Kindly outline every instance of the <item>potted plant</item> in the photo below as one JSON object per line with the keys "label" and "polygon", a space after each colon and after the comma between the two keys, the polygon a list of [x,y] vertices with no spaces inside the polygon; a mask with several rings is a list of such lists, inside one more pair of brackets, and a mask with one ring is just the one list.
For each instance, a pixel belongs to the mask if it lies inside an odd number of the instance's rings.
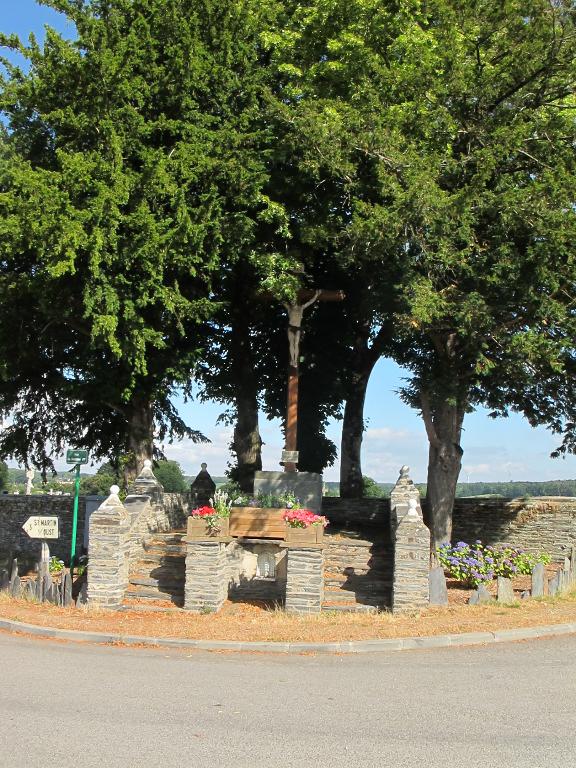
{"label": "potted plant", "polygon": [[286,542],[293,545],[302,544],[321,544],[323,540],[324,529],[328,523],[327,517],[316,514],[310,510],[304,509],[286,509],[283,515],[283,518],[286,524]]}
{"label": "potted plant", "polygon": [[226,493],[217,490],[214,495],[210,500],[210,505],[199,507],[192,510],[188,519],[187,534],[189,538],[194,539],[210,538],[228,536],[229,532],[229,522],[231,502]]}
{"label": "potted plant", "polygon": [[231,535],[239,537],[250,537],[280,539],[285,539],[286,527],[283,515],[287,508],[298,506],[298,501],[293,493],[287,492],[278,495],[267,493],[259,492],[256,497],[248,497],[237,494],[234,498],[231,517],[230,528]]}

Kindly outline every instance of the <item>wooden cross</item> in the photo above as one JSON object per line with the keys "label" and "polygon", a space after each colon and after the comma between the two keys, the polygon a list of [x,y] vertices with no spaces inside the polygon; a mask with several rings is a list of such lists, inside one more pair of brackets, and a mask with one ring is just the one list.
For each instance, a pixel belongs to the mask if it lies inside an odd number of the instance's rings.
{"label": "wooden cross", "polygon": [[346,295],[341,291],[318,289],[301,289],[298,294],[296,303],[284,305],[288,313],[288,332],[289,354],[287,404],[285,434],[285,448],[282,454],[282,461],[285,472],[296,472],[298,460],[297,442],[298,424],[298,395],[300,344],[304,311],[317,301],[327,302],[342,301]]}

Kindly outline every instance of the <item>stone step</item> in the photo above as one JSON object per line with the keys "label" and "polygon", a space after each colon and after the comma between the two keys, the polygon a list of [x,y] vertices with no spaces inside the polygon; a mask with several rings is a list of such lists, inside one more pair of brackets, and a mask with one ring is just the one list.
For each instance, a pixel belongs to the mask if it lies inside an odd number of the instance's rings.
{"label": "stone step", "polygon": [[176,541],[181,542],[186,536],[186,529],[180,529],[167,532],[155,532],[149,536],[154,540],[167,542]]}
{"label": "stone step", "polygon": [[185,563],[186,555],[175,552],[167,552],[163,550],[158,550],[157,552],[151,551],[147,551],[143,556],[142,554],[137,562],[144,563],[148,563],[152,564],[156,563],[160,563],[160,565],[167,565]]}
{"label": "stone step", "polygon": [[151,542],[144,545],[144,550],[146,554],[159,555],[171,555],[185,557],[186,555],[186,544],[164,544],[156,542]]}
{"label": "stone step", "polygon": [[184,579],[156,578],[144,575],[131,575],[128,583],[134,586],[152,587],[164,590],[164,591],[179,592],[183,593],[184,589]]}
{"label": "stone step", "polygon": [[139,586],[133,585],[129,585],[124,597],[129,600],[138,599],[136,600],[176,601],[182,604],[184,595],[184,590],[162,591],[156,588]]}
{"label": "stone step", "polygon": [[171,573],[178,574],[179,578],[183,578],[185,571],[185,561],[184,559],[174,562],[149,562],[142,559],[131,566],[130,575],[137,574],[152,574],[153,576],[157,574]]}
{"label": "stone step", "polygon": [[182,613],[182,608],[175,605],[171,607],[160,604],[163,601],[158,601],[159,605],[154,603],[151,599],[146,602],[141,602],[137,599],[133,599],[132,602],[122,604],[118,609],[119,611],[128,612],[133,611],[137,612],[160,613]]}
{"label": "stone step", "polygon": [[389,602],[389,600],[386,594],[377,592],[373,593],[334,592],[325,590],[324,595],[324,602],[338,604],[344,603],[359,604],[381,604]]}
{"label": "stone step", "polygon": [[325,581],[331,580],[337,583],[342,583],[359,580],[368,583],[374,583],[391,582],[393,575],[393,571],[382,571],[377,573],[371,572],[366,573],[358,572],[351,574],[346,574],[331,570],[325,569]]}
{"label": "stone step", "polygon": [[362,613],[374,614],[379,612],[378,606],[358,604],[358,603],[332,605],[323,603],[321,609],[324,612],[339,612]]}

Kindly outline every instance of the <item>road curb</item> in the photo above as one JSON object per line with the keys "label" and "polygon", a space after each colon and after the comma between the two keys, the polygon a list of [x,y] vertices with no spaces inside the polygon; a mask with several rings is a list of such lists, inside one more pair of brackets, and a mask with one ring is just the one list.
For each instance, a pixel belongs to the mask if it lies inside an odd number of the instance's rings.
{"label": "road curb", "polygon": [[0,619],[0,630],[52,639],[101,644],[140,645],[152,647],[165,647],[195,650],[300,654],[306,653],[339,654],[353,654],[471,646],[508,642],[571,634],[576,634],[576,623],[554,625],[482,632],[418,637],[409,637],[374,640],[320,643],[299,643],[256,641],[252,642],[234,641],[217,641],[154,637],[68,630],[29,624],[7,619]]}

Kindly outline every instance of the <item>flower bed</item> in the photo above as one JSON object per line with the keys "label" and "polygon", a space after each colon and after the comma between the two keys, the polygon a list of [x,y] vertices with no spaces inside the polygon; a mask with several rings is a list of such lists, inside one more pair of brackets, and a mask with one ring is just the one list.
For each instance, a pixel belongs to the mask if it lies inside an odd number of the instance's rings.
{"label": "flower bed", "polygon": [[458,542],[454,547],[447,543],[438,548],[438,556],[440,564],[444,567],[448,574],[467,587],[472,588],[491,581],[499,576],[510,578],[522,575],[530,575],[537,563],[549,564],[551,559],[549,555],[545,554],[533,555],[522,550],[508,547],[502,548],[490,547],[477,540],[472,546],[464,542]]}

